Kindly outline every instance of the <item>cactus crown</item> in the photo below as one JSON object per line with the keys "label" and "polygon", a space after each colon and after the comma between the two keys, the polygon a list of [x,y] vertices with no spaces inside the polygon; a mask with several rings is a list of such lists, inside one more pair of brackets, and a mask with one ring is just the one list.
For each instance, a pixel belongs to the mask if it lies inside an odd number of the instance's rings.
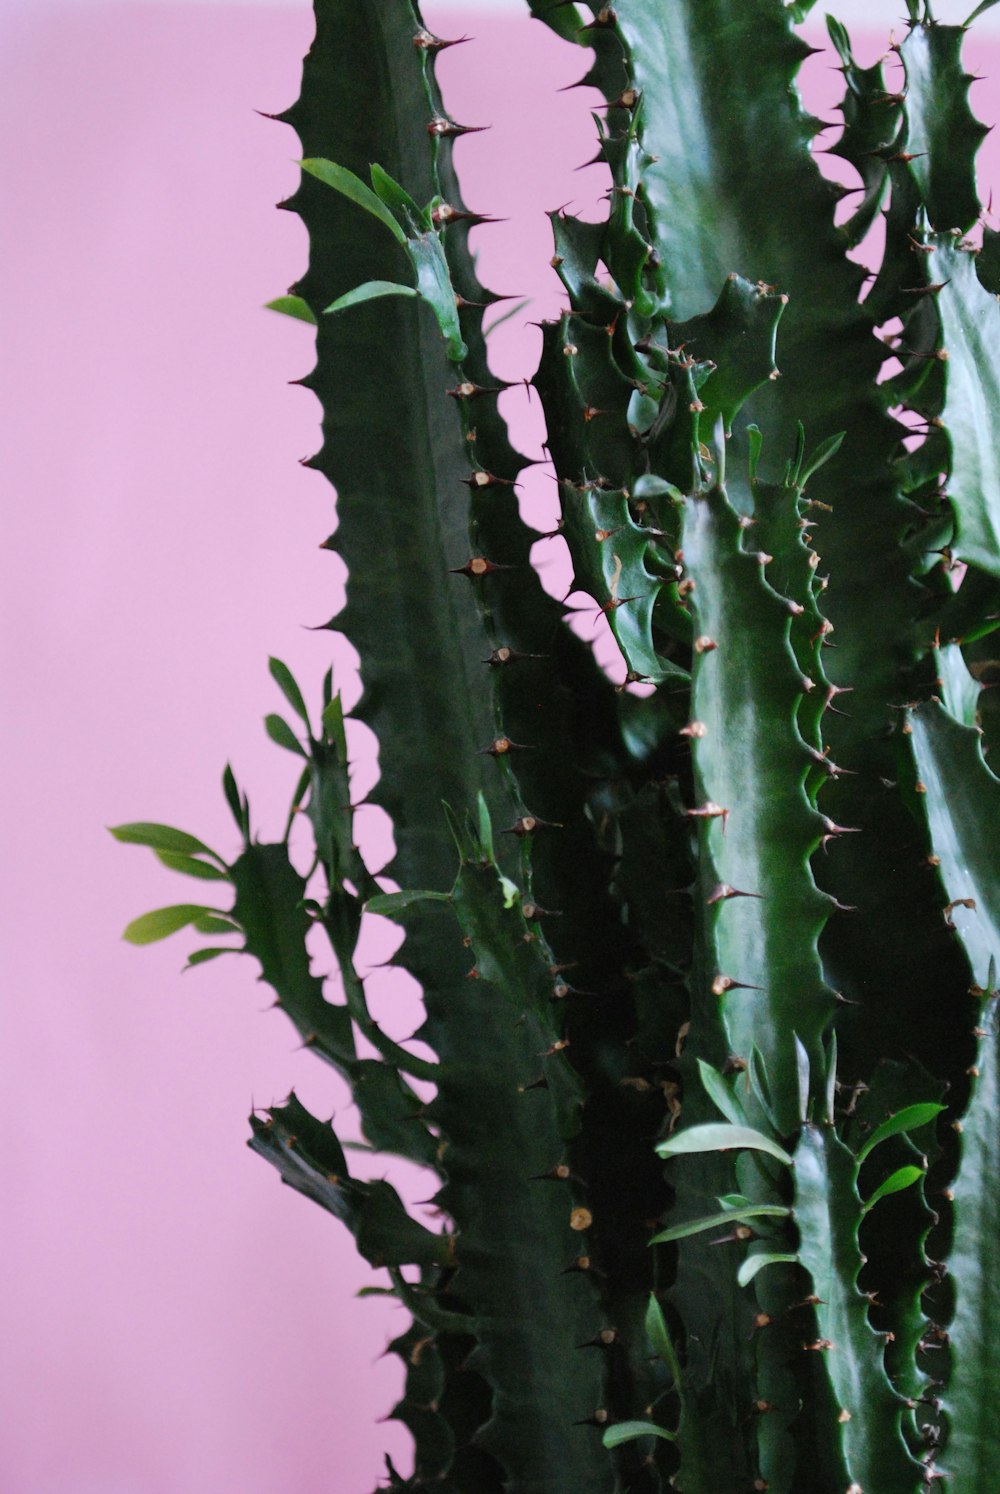
{"label": "cactus crown", "polygon": [[[311,463],[337,487],[336,548],[349,569],[347,605],[331,624],[359,650],[366,693],[355,714],[378,735],[382,776],[372,796],[393,818],[395,891],[373,875],[355,844],[343,707],[328,674],[318,722],[284,664],[270,667],[295,721],[268,715],[270,736],[303,761],[292,804],[310,823],[316,861],[304,878],[281,841],[260,841],[230,769],[223,785],[243,842],[231,863],[192,836],[147,822],[117,829],[179,872],[232,885],[231,907],[184,904],[138,918],[126,935],[140,943],[190,925],[252,954],[305,1043],[349,1081],[368,1143],[435,1174],[437,1220],[413,1217],[388,1182],[369,1180],[297,1097],[251,1117],[251,1147],[346,1226],[413,1320],[392,1346],[407,1368],[394,1414],[414,1435],[414,1473],[387,1468],[390,1488],[519,1493],[908,1494],[941,1477],[959,1494],[993,1487],[1000,1460],[998,1060],[994,979],[1000,945],[1000,784],[984,758],[997,723],[980,693],[1000,615],[1000,238],[980,223],[973,157],[985,131],[970,109],[960,27],[939,25],[919,0],[889,62],[861,67],[842,24],[828,22],[845,89],[833,150],[861,179],[846,220],[812,153],[821,124],[802,110],[794,78],[809,49],[795,31],[810,5],[753,0],[624,0],[613,8],[531,0],[531,13],[578,46],[608,106],[598,117],[598,151],[612,178],[605,222],[552,213],[556,266],[569,309],[544,327],[537,375],[574,582],[605,615],[624,661],[613,684],[539,582],[514,488],[525,460],[510,446],[485,352],[483,316],[499,298],[478,284],[451,143],[469,128],[450,119],[435,82],[436,39],[411,0],[320,0],[300,99],[282,116],[302,141],[302,183],[289,204],[310,231],[309,270],[278,307],[315,324],[324,444]],[[423,988],[422,1058],[373,1020],[355,955],[363,918],[388,916],[405,931],[395,959]],[[886,245],[871,277],[850,256],[884,208]],[[314,973],[305,940],[318,923],[335,951],[339,983]]]}

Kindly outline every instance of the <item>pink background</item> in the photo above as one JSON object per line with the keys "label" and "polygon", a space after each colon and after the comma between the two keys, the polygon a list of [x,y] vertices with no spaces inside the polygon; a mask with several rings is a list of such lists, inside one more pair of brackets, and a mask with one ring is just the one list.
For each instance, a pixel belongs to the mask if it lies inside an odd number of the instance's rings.
{"label": "pink background", "polygon": [[[297,766],[265,739],[259,718],[282,704],[265,670],[269,652],[286,659],[315,703],[332,648],[330,635],[304,629],[329,617],[340,595],[338,562],[316,547],[331,528],[331,492],[296,461],[317,445],[313,397],[287,384],[312,364],[308,329],[257,309],[288,286],[305,262],[299,221],[271,206],[295,186],[295,137],[252,111],[281,109],[294,97],[311,27],[310,7],[95,4],[85,9],[39,1],[0,11],[3,133],[3,373],[10,528],[2,562],[2,643],[10,722],[4,745],[6,856],[2,1043],[6,1123],[0,1263],[0,1494],[370,1494],[387,1451],[408,1468],[408,1437],[399,1426],[373,1424],[392,1407],[401,1379],[397,1361],[378,1357],[403,1315],[352,1295],[374,1279],[343,1230],[245,1149],[247,1110],[296,1090],[321,1115],[346,1108],[344,1091],[267,1006],[250,962],[223,960],[179,978],[188,935],[140,952],[119,942],[124,923],[152,906],[201,898],[202,886],[164,871],[149,852],[115,846],[103,826],[146,817],[180,825],[231,856],[238,849],[218,781],[227,757],[250,792],[258,830],[278,835]],[[485,283],[536,297],[520,321],[552,313],[558,303],[544,209],[568,202],[596,217],[604,184],[599,171],[571,172],[594,149],[586,96],[553,91],[580,75],[579,58],[527,20],[465,15],[428,2],[426,20],[444,34],[473,33],[479,43],[447,53],[440,68],[455,117],[496,128],[457,147],[471,205],[516,221],[479,232]],[[537,333],[506,329],[496,337],[496,371],[510,378],[532,370]],[[807,65],[810,96],[821,113],[837,80],[823,57]],[[506,396],[525,450],[539,439],[523,391]],[[996,76],[1000,58],[980,45],[971,58]],[[402,1034],[413,1020],[412,1004],[386,1019]],[[386,832],[370,814],[368,832],[384,849]],[[348,699],[357,695],[349,669],[340,669]]]}

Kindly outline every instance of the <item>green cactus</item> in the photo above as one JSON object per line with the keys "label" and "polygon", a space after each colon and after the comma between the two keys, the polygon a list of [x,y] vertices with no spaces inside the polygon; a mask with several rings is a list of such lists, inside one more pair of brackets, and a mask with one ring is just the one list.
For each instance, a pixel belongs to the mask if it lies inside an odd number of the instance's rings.
{"label": "green cactus", "polygon": [[[348,566],[347,607],[330,623],[358,649],[365,692],[355,713],[379,738],[381,778],[372,794],[395,828],[394,890],[371,874],[355,842],[343,708],[328,674],[318,728],[285,665],[270,666],[297,724],[268,715],[271,738],[305,760],[292,802],[310,821],[316,858],[303,877],[281,841],[261,842],[229,768],[223,785],[243,842],[231,863],[188,834],[146,822],[113,831],[184,874],[233,886],[228,905],[179,904],[136,919],[125,936],[142,944],[185,927],[242,942],[199,947],[191,964],[235,947],[254,956],[300,1036],[349,1082],[368,1143],[431,1174],[440,1223],[413,1218],[389,1183],[354,1176],[341,1140],[294,1097],[251,1119],[251,1144],[289,1183],[339,1217],[413,1321],[392,1346],[407,1368],[397,1417],[415,1440],[413,1474],[387,1466],[389,1488],[467,1493],[910,1494],[940,1478],[958,1494],[984,1494],[1000,1468],[998,1022],[1000,782],[986,761],[995,724],[980,702],[984,641],[1000,624],[1000,239],[979,222],[973,157],[985,131],[968,106],[962,28],[935,24],[926,0],[909,0],[900,89],[855,61],[844,26],[828,21],[845,82],[837,154],[858,171],[860,202],[842,225],[795,87],[808,0],[624,0],[614,8],[530,0],[530,12],[580,48],[606,101],[597,144],[613,180],[605,223],[552,214],[555,260],[570,310],[545,328],[537,376],[575,583],[606,615],[625,664],[615,688],[538,581],[513,486],[524,463],[509,443],[485,349],[483,314],[498,298],[478,283],[452,160],[453,123],[434,81],[438,50],[413,0],[319,0],[300,99],[282,116],[301,140],[302,184],[289,202],[311,237],[308,273],[276,307],[315,325],[324,444],[311,463],[337,487],[336,549]],[[371,1015],[355,954],[364,915],[388,916],[405,931],[394,961],[423,987],[425,1059],[385,1034]],[[320,924],[337,959],[342,1000],[313,971],[305,939]],[[873,278],[849,257],[885,206],[886,248]]]}

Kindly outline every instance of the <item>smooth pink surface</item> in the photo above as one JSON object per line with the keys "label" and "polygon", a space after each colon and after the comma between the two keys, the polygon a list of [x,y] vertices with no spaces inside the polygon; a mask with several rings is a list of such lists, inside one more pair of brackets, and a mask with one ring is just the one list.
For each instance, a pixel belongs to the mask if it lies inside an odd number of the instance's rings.
{"label": "smooth pink surface", "polygon": [[[345,1092],[267,1005],[249,962],[224,960],[178,979],[188,935],[141,952],[120,943],[120,928],[141,910],[201,896],[200,885],[169,875],[146,851],[116,847],[103,825],[144,817],[180,825],[231,855],[237,846],[218,783],[230,756],[264,834],[278,834],[297,768],[264,738],[259,718],[282,704],[265,671],[269,652],[286,659],[315,703],[332,647],[330,635],[303,630],[329,617],[339,599],[338,563],[316,545],[331,529],[331,494],[295,462],[316,447],[316,404],[288,383],[311,366],[309,331],[257,308],[292,282],[305,261],[300,223],[271,205],[295,186],[293,135],[253,114],[291,101],[312,27],[309,8],[96,5],[85,10],[43,2],[0,16],[3,127],[5,464],[9,514],[1,598],[6,693],[3,1092],[6,1116],[0,1313],[1,1494],[369,1494],[386,1450],[408,1467],[408,1436],[396,1425],[377,1426],[401,1384],[397,1361],[376,1357],[404,1316],[352,1294],[374,1278],[343,1231],[245,1149],[247,1110],[296,1090],[321,1115],[345,1109]],[[568,201],[595,217],[603,184],[600,171],[571,172],[593,152],[586,96],[553,92],[579,75],[579,60],[535,24],[464,16],[428,3],[427,21],[445,34],[473,33],[480,42],[444,55],[441,72],[456,117],[497,127],[458,145],[469,203],[515,221],[480,233],[484,281],[536,297],[525,317],[549,315],[558,303],[545,209]],[[509,377],[531,372],[535,333],[496,335],[496,370]],[[506,396],[525,450],[539,437],[520,391]],[[828,96],[835,78],[814,58],[809,74]]]}

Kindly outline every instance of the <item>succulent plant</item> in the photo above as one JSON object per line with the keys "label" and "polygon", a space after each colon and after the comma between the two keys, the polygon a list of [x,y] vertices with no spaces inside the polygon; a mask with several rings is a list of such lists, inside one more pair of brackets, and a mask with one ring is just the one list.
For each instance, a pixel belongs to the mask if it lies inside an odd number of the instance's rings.
{"label": "succulent plant", "polygon": [[[330,624],[358,649],[365,692],[355,713],[378,737],[381,777],[371,797],[392,816],[396,858],[376,879],[355,844],[343,707],[328,674],[318,722],[283,663],[270,667],[295,719],[266,718],[272,738],[303,760],[292,808],[309,819],[316,858],[303,876],[282,840],[261,841],[229,768],[223,785],[243,842],[230,862],[190,835],[150,822],[118,827],[118,839],[151,846],[172,869],[233,887],[231,905],[184,904],[140,917],[126,932],[138,944],[184,927],[241,940],[306,1044],[349,1081],[369,1146],[419,1165],[436,1180],[436,1221],[413,1215],[389,1183],[354,1175],[342,1142],[295,1097],[251,1118],[251,1144],[290,1184],[338,1217],[413,1320],[392,1346],[407,1369],[396,1417],[413,1433],[414,1472],[387,1465],[389,1487],[474,1493],[909,1494],[940,1478],[958,1494],[985,1494],[1000,1468],[1000,1082],[995,984],[1000,941],[1000,783],[986,760],[999,726],[982,689],[1000,609],[1000,236],[981,226],[973,160],[985,129],[970,110],[961,27],[935,24],[926,0],[912,0],[893,72],[856,62],[845,27],[828,21],[843,76],[842,120],[831,148],[861,179],[850,216],[834,215],[846,191],[821,175],[795,78],[810,49],[796,31],[811,5],[755,0],[629,0],[601,8],[532,0],[531,13],[577,46],[608,106],[598,118],[598,151],[612,178],[606,222],[550,215],[567,312],[545,327],[537,375],[574,581],[606,616],[624,661],[613,683],[538,579],[515,487],[525,462],[508,440],[484,346],[483,317],[499,297],[479,285],[451,153],[457,135],[434,79],[438,51],[414,0],[319,0],[300,98],[283,116],[302,142],[302,183],[289,203],[310,233],[309,269],[278,307],[315,324],[323,448],[309,461],[337,487],[336,549],[348,568],[347,606]],[[421,984],[430,1060],[386,1035],[370,1013],[355,951],[365,918],[390,917],[406,934],[393,961]],[[339,982],[315,974],[305,940],[320,925],[337,959]],[[851,256],[884,211],[885,249],[871,274]]]}

